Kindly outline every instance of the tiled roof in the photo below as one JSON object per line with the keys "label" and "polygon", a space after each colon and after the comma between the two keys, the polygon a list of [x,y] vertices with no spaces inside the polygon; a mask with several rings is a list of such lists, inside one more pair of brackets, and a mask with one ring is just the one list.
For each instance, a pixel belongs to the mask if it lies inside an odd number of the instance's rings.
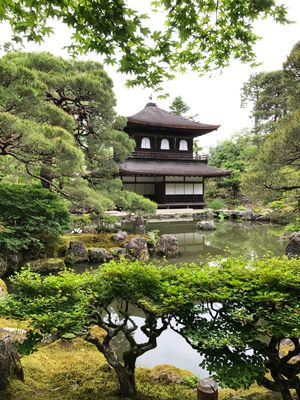
{"label": "tiled roof", "polygon": [[203,162],[193,161],[187,161],[183,160],[177,161],[158,161],[146,160],[130,159],[119,165],[119,170],[122,175],[141,175],[164,176],[202,176],[206,177],[221,176],[226,176],[230,175],[230,171],[221,169],[219,168],[213,167]]}
{"label": "tiled roof", "polygon": [[218,129],[220,125],[205,124],[189,120],[185,118],[176,115],[170,112],[164,110],[160,108],[154,103],[148,103],[144,109],[137,113],[131,116],[127,117],[127,126],[134,125],[143,125],[161,127],[179,129],[183,129],[197,131],[201,134],[207,133],[212,131]]}

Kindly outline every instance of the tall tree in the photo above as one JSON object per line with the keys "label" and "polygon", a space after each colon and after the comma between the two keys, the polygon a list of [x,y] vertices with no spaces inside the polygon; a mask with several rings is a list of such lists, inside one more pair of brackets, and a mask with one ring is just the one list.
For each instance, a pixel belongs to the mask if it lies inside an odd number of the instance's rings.
{"label": "tall tree", "polygon": [[284,117],[277,125],[276,129],[265,141],[262,146],[255,162],[252,167],[244,177],[243,185],[249,196],[260,197],[266,197],[275,198],[280,197],[286,192],[293,193],[296,199],[300,200],[300,108],[298,110]]}
{"label": "tall tree", "polygon": [[271,132],[280,118],[287,112],[287,95],[286,86],[283,77],[283,70],[278,70],[280,71],[263,72],[252,75],[248,81],[243,85],[241,98],[242,100],[242,107],[249,105],[251,106],[251,116],[254,120],[254,131],[258,136],[258,137]]}
{"label": "tall tree", "polygon": [[284,81],[287,88],[288,94],[288,103],[291,109],[296,109],[300,107],[300,41],[295,44],[283,66],[284,72]]}
{"label": "tall tree", "polygon": [[170,106],[170,111],[174,114],[178,116],[184,116],[190,109],[190,108],[184,101],[181,96],[176,96],[178,97],[175,97]]}
{"label": "tall tree", "polygon": [[121,130],[125,123],[124,119],[117,118],[113,108],[115,103],[111,82],[100,64],[93,62],[83,62],[66,60],[46,53],[28,53],[12,52],[0,59],[0,152],[2,156],[10,157],[23,165],[26,173],[41,180],[43,186],[57,191],[76,201],[89,205],[100,210],[114,204],[110,191],[116,192],[114,177],[118,170],[118,162],[124,160],[133,148],[133,141]]}
{"label": "tall tree", "polygon": [[287,11],[285,5],[277,5],[276,0],[269,0],[233,2],[230,0],[214,1],[202,0],[182,1],[156,0],[151,3],[153,9],[161,12],[165,17],[164,30],[151,30],[146,20],[148,16],[140,13],[128,6],[126,0],[89,0],[82,3],[76,0],[62,0],[49,3],[49,0],[40,0],[37,4],[36,0],[3,0],[0,6],[0,21],[8,21],[13,29],[14,40],[19,42],[23,36],[32,41],[41,42],[46,35],[52,34],[51,17],[60,21],[73,30],[72,43],[68,48],[75,53],[85,53],[93,50],[104,55],[106,63],[118,63],[118,70],[135,76],[127,82],[132,85],[139,84],[158,88],[164,78],[171,78],[174,71],[182,71],[188,67],[195,71],[219,69],[229,64],[232,57],[245,62],[252,62],[255,58],[253,47],[259,37],[254,33],[253,22],[269,15],[277,22],[285,23]]}

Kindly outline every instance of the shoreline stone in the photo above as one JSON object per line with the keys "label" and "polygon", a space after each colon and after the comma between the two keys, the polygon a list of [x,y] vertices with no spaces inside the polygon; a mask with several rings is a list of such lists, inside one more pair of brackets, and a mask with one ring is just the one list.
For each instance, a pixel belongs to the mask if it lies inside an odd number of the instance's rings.
{"label": "shoreline stone", "polygon": [[68,253],[68,257],[69,255],[75,263],[80,263],[88,261],[88,256],[87,249],[83,241],[70,241]]}
{"label": "shoreline stone", "polygon": [[135,237],[130,240],[124,247],[126,251],[125,255],[134,260],[148,261],[149,259],[149,253],[146,240],[144,237]]}
{"label": "shoreline stone", "polygon": [[88,248],[88,261],[91,263],[100,263],[100,264],[110,260],[113,258],[112,254],[107,250],[104,248]]}
{"label": "shoreline stone", "polygon": [[155,253],[161,256],[172,257],[176,257],[179,253],[179,245],[178,240],[175,235],[164,234],[162,235],[161,235],[155,246]]}
{"label": "shoreline stone", "polygon": [[200,230],[216,230],[216,226],[214,222],[215,221],[209,220],[211,221],[206,221],[206,220],[204,221],[199,221],[196,226]]}
{"label": "shoreline stone", "polygon": [[289,242],[286,248],[286,254],[288,258],[300,257],[300,231],[298,232],[294,232],[291,236],[289,240]]}

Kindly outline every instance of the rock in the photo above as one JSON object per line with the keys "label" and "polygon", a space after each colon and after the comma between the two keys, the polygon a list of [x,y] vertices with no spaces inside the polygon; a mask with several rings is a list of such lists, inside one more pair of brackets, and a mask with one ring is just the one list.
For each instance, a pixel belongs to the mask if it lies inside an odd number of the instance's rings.
{"label": "rock", "polygon": [[69,248],[68,256],[71,256],[73,262],[79,263],[82,262],[86,262],[88,259],[87,254],[87,250],[85,246],[84,242],[80,241],[70,241]]}
{"label": "rock", "polygon": [[159,365],[159,366],[152,368],[150,374],[150,379],[154,381],[158,381],[162,383],[171,384],[182,384],[186,382],[186,378],[193,376],[191,372],[184,369],[180,369],[176,367],[169,365]]}
{"label": "rock", "polygon": [[197,224],[197,228],[201,230],[216,230],[216,226],[214,222],[215,221],[209,220],[211,221],[199,221]]}
{"label": "rock", "polygon": [[7,261],[5,257],[0,257],[0,277],[2,277],[6,275],[7,273],[8,268]]}
{"label": "rock", "polygon": [[146,226],[145,219],[143,217],[139,216],[137,216],[134,220],[133,225],[135,234],[146,234]]}
{"label": "rock", "polygon": [[126,249],[119,247],[117,247],[112,250],[112,254],[113,258],[118,259],[122,258],[121,257],[126,255]]}
{"label": "rock", "polygon": [[0,333],[3,334],[9,334],[11,336],[17,336],[15,337],[23,336],[23,339],[25,339],[27,332],[26,330],[18,328],[5,327],[1,327],[0,329]]}
{"label": "rock", "polygon": [[0,281],[0,298],[3,297],[5,297],[6,296],[8,292],[7,287],[5,283],[1,278]]}
{"label": "rock", "polygon": [[62,270],[66,267],[64,259],[60,258],[47,258],[43,259],[39,259],[30,261],[29,263],[33,271],[36,271],[42,273],[57,272]]}
{"label": "rock", "polygon": [[123,241],[127,239],[128,235],[129,234],[125,231],[119,230],[116,234],[112,236],[112,239],[113,241],[118,243]]}
{"label": "rock", "polygon": [[174,257],[178,255],[179,251],[179,245],[178,240],[175,235],[163,234],[165,235],[161,235],[155,246],[155,252],[160,255],[168,257]]}
{"label": "rock", "polygon": [[247,210],[242,212],[241,219],[246,221],[250,221],[254,219],[254,215],[252,211],[253,210]]}
{"label": "rock", "polygon": [[13,374],[19,378],[23,380],[24,378],[23,371],[19,359],[18,355],[13,351],[12,342],[12,338],[8,335],[0,338],[0,390],[4,390],[8,387],[9,381],[9,377]]}
{"label": "rock", "polygon": [[204,209],[206,210],[202,210],[198,211],[192,215],[193,220],[199,220],[197,221],[204,220],[212,220],[213,218],[214,213],[213,212],[211,209]]}
{"label": "rock", "polygon": [[97,234],[97,227],[94,225],[91,225],[83,227],[82,232],[82,233],[91,234]]}
{"label": "rock", "polygon": [[88,259],[90,263],[103,263],[112,259],[113,257],[111,253],[107,250],[103,248],[89,248],[88,251]]}
{"label": "rock", "polygon": [[288,257],[289,258],[296,257],[300,257],[300,231],[298,232],[293,233],[286,248],[286,254]]}
{"label": "rock", "polygon": [[21,261],[21,256],[18,254],[12,254],[8,255],[0,255],[0,278],[12,273],[15,271],[17,271],[20,265]]}
{"label": "rock", "polygon": [[270,218],[269,214],[264,214],[266,215],[254,215],[254,219],[259,222],[270,222]]}
{"label": "rock", "polygon": [[132,259],[137,259],[143,261],[148,261],[149,259],[149,253],[148,251],[146,239],[142,237],[135,237],[130,240],[124,247],[126,250],[126,256],[127,256]]}

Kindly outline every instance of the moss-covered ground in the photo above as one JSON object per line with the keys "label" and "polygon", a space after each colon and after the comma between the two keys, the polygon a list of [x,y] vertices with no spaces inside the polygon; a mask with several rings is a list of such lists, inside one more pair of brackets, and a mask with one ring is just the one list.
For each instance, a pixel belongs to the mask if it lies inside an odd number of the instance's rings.
{"label": "moss-covered ground", "polygon": [[[81,337],[74,340],[62,340],[46,345],[41,345],[37,351],[30,355],[21,357],[24,370],[25,378],[24,383],[16,379],[11,379],[11,386],[6,392],[0,392],[0,400],[120,400],[116,376],[106,362],[103,355],[92,345],[86,342]],[[137,386],[140,400],[197,400],[197,394],[192,384],[195,380],[188,371],[165,365],[152,368],[138,368],[136,372]],[[222,389],[219,394],[219,400],[235,398],[250,400],[258,400],[279,399],[279,397],[257,386],[245,391],[234,391],[227,389]],[[0,326],[7,326],[21,328],[26,328],[26,324],[21,324],[16,321],[1,319]],[[176,381],[179,376],[181,383],[173,383],[170,381]]]}

